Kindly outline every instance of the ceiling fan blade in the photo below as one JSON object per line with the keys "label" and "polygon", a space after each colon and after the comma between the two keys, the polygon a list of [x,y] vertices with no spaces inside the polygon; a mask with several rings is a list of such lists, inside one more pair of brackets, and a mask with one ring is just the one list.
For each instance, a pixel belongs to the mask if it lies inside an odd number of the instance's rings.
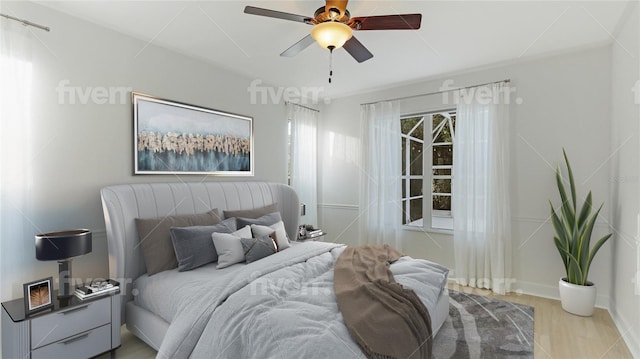
{"label": "ceiling fan blade", "polygon": [[280,56],[287,57],[292,57],[296,55],[309,46],[315,42],[315,40],[310,36],[312,35],[307,35],[307,36],[303,38],[299,41],[280,54]]}
{"label": "ceiling fan blade", "polygon": [[361,63],[373,57],[373,54],[360,42],[353,36],[342,46],[357,62]]}
{"label": "ceiling fan blade", "polygon": [[340,10],[340,14],[343,15],[346,13],[347,3],[348,5],[348,0],[326,0],[325,11],[327,13],[329,13],[330,9],[335,8]]}
{"label": "ceiling fan blade", "polygon": [[246,6],[243,13],[250,14],[287,20],[306,23],[310,24],[311,18],[305,16],[293,14],[272,10],[254,7],[250,6]]}
{"label": "ceiling fan blade", "polygon": [[386,15],[380,16],[358,17],[351,19],[350,24],[355,30],[414,30],[420,28],[422,15],[420,14],[405,14],[403,15]]}

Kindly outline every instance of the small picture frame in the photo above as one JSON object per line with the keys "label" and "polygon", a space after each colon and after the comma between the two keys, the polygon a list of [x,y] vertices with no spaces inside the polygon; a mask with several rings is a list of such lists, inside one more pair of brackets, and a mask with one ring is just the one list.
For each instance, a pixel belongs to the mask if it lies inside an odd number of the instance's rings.
{"label": "small picture frame", "polygon": [[23,284],[25,309],[25,314],[27,315],[51,308],[54,306],[53,295],[53,281],[52,277],[45,278]]}

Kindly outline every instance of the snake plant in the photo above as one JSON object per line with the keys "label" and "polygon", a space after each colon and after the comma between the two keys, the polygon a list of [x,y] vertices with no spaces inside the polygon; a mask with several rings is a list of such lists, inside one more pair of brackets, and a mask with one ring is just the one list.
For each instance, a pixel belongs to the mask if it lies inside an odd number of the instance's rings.
{"label": "snake plant", "polygon": [[603,204],[592,214],[592,192],[590,190],[578,213],[576,189],[573,173],[566,153],[563,148],[563,153],[569,181],[571,198],[567,196],[560,168],[558,165],[555,174],[557,185],[562,203],[558,211],[555,210],[553,204],[549,201],[551,209],[551,217],[556,234],[554,242],[564,263],[568,283],[585,286],[590,284],[587,280],[590,266],[597,252],[607,240],[611,237],[611,233],[602,237],[591,247],[590,242],[595,222]]}

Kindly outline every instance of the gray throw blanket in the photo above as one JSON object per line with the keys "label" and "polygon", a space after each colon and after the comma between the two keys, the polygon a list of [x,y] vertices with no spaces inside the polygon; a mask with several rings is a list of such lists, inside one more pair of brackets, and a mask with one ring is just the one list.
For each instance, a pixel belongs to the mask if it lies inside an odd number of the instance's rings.
{"label": "gray throw blanket", "polygon": [[347,247],[335,263],[334,287],[338,305],[350,334],[368,358],[383,359],[422,359],[431,358],[432,348],[432,334],[431,319],[427,309],[414,291],[406,289],[396,282],[389,268],[390,264],[403,255],[389,245],[377,246]]}

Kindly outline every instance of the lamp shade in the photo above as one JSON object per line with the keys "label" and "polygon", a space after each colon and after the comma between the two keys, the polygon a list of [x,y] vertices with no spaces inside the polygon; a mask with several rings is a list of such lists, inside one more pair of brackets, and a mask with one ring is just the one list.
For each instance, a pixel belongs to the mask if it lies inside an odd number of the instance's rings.
{"label": "lamp shade", "polygon": [[79,229],[75,230],[69,230],[39,234],[35,236],[36,252],[36,258],[41,261],[54,260],[63,260],[90,253],[92,250],[92,234],[90,230],[84,229]]}
{"label": "lamp shade", "polygon": [[332,47],[335,49],[342,47],[352,36],[352,29],[347,25],[343,23],[332,21],[325,22],[314,25],[311,31],[311,35],[316,42],[321,46],[328,49]]}

